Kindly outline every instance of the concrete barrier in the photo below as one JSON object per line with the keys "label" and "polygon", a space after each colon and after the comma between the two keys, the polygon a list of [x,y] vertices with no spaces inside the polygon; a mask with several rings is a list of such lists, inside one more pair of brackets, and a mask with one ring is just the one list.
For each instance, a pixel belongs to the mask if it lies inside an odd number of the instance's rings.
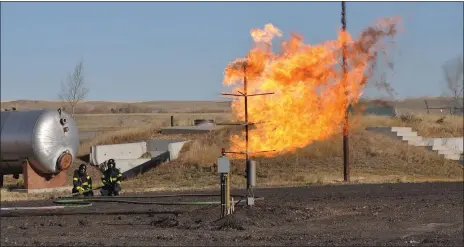
{"label": "concrete barrier", "polygon": [[115,144],[109,145],[98,145],[92,146],[90,156],[90,162],[95,165],[101,164],[109,159],[136,159],[141,158],[141,156],[147,152],[147,147],[146,142],[138,142],[134,143]]}
{"label": "concrete barrier", "polygon": [[[99,166],[105,163],[109,159],[114,159],[118,168],[119,168],[125,178],[132,177],[144,172],[164,162],[177,159],[184,144],[189,141],[177,140],[149,140],[144,142],[131,143],[107,145],[97,145],[91,147],[90,159],[90,163],[95,166]],[[151,154],[151,158],[141,158],[141,156],[147,152]]]}
{"label": "concrete barrier", "polygon": [[168,151],[169,149],[168,147],[170,143],[183,142],[183,140],[178,140],[174,139],[170,140],[171,139],[166,140],[162,140],[152,139],[146,141],[147,150],[150,151]]}
{"label": "concrete barrier", "polygon": [[138,159],[141,161],[134,161],[131,166],[127,166],[127,169],[121,170],[123,177],[123,179],[131,178],[144,173],[169,160],[169,154],[168,152],[164,152],[156,157],[149,159]]}
{"label": "concrete barrier", "polygon": [[141,158],[139,159],[115,159],[117,166],[120,170],[123,173],[135,167],[139,166],[139,165],[148,161],[152,159],[148,158]]}
{"label": "concrete barrier", "polygon": [[187,141],[183,141],[181,142],[175,142],[171,143],[168,145],[168,149],[170,156],[170,160],[174,160],[178,158],[179,154],[185,143],[189,142]]}

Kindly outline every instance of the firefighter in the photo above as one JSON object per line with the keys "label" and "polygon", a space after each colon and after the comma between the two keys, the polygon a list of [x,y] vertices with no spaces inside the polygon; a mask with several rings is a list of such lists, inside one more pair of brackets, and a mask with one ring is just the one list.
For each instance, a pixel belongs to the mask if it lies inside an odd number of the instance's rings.
{"label": "firefighter", "polygon": [[73,187],[72,192],[73,194],[77,193],[82,194],[85,196],[93,196],[92,184],[92,180],[90,176],[87,174],[86,170],[86,166],[85,164],[81,164],[78,169],[77,168],[74,172],[73,179]]}
{"label": "firefighter", "polygon": [[114,159],[109,159],[107,163],[107,169],[103,172],[102,176],[102,180],[103,186],[100,192],[102,196],[119,196],[119,192],[121,191],[121,186],[120,186],[122,175],[119,169],[116,168],[116,165]]}

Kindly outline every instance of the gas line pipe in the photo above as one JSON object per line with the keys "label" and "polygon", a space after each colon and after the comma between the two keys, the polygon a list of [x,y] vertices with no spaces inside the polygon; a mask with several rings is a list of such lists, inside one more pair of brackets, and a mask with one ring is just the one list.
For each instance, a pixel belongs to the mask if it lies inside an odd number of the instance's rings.
{"label": "gas line pipe", "polygon": [[[147,202],[130,200],[120,200],[123,199],[153,199],[158,198],[181,197],[214,197],[220,195],[214,194],[172,194],[152,196],[100,196],[95,197],[77,198],[73,196],[77,195],[88,192],[88,191],[100,189],[102,187],[98,187],[93,189],[82,192],[75,193],[70,196],[66,197],[60,197],[52,202],[59,204],[66,204],[68,205],[51,206],[29,207],[10,207],[0,208],[0,211],[32,210],[51,210],[55,209],[78,208],[93,206],[92,202],[110,202],[134,204],[151,205],[219,205],[222,203],[219,201],[197,201],[177,202],[173,202],[151,201]],[[231,204],[237,205],[243,201],[243,199],[240,200],[232,201]],[[231,197],[238,198],[245,196],[239,195],[231,195]],[[256,200],[263,200],[263,197],[257,197]]]}

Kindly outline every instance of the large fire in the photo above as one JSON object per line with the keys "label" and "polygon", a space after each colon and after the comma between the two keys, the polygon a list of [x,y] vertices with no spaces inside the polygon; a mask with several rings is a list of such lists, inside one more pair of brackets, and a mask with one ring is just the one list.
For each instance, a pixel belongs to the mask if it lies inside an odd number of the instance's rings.
{"label": "large fire", "polygon": [[[273,53],[271,46],[272,38],[282,36],[282,32],[272,24],[265,25],[264,29],[254,29],[250,32],[255,44],[246,57],[235,60],[226,67],[224,74],[224,84],[235,86],[233,93],[237,94],[244,93],[243,81],[245,75],[247,82],[247,94],[252,94],[273,92],[273,95],[248,97],[248,122],[257,123],[249,132],[249,151],[251,155],[255,152],[274,150],[278,152],[285,152],[304,147],[315,141],[323,140],[340,131],[344,120],[344,114],[349,104],[356,103],[359,99],[375,64],[379,51],[383,51],[382,38],[393,37],[397,31],[396,25],[399,19],[385,19],[375,26],[368,28],[362,32],[358,40],[353,40],[348,32],[339,31],[337,40],[327,41],[321,44],[313,45],[303,43],[302,35],[292,34],[290,39],[281,43],[281,52]],[[236,120],[244,121],[244,97],[233,101],[232,110]],[[240,152],[245,151],[245,139],[243,135],[239,136],[235,135],[231,137],[231,151]],[[346,73],[343,73],[341,63],[343,50],[345,50],[346,64]]]}

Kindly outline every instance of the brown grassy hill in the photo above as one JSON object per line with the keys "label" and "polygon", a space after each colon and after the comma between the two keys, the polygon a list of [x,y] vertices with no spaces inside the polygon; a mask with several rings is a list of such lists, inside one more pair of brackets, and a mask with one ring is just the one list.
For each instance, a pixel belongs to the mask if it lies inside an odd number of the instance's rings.
{"label": "brown grassy hill", "polygon": [[[77,106],[75,110],[75,114],[100,114],[123,113],[226,113],[231,111],[230,106],[232,101],[225,99],[222,101],[156,101],[134,102],[102,101],[84,101]],[[427,101],[429,107],[452,107],[456,105],[455,101],[449,97],[422,97],[420,98],[411,98],[403,100],[370,100],[366,99],[361,101],[368,102],[383,102],[393,106],[404,113],[426,113],[426,108],[425,101]],[[1,109],[10,109],[14,107],[19,110],[44,109],[64,108],[65,110],[70,107],[60,101],[17,100],[13,101],[1,101]],[[434,114],[447,114],[450,113],[446,111],[442,113],[437,109],[429,111]]]}
{"label": "brown grassy hill", "polygon": [[[457,162],[443,159],[440,155],[428,151],[421,147],[413,147],[394,139],[363,130],[368,126],[382,125],[387,126],[413,126],[421,135],[429,137],[438,136],[462,136],[463,132],[462,120],[458,117],[449,117],[437,123],[438,117],[428,116],[416,117],[422,121],[412,121],[408,119],[368,116],[357,116],[352,118],[350,141],[351,161],[351,175],[354,182],[404,182],[441,180],[450,181],[463,181],[463,169]],[[161,166],[124,183],[127,189],[180,188],[200,188],[212,186],[217,186],[217,176],[214,165],[222,147],[228,147],[230,134],[238,132],[237,128],[228,128],[204,135],[176,136],[164,136],[158,133],[156,128],[135,128],[112,132],[89,143],[83,143],[81,147],[85,151],[90,144],[104,144],[137,141],[149,138],[177,138],[193,140],[183,148],[179,159]],[[336,183],[341,181],[343,177],[343,164],[342,139],[339,134],[324,141],[312,144],[295,152],[267,158],[257,157],[258,167],[257,175],[260,186],[294,185],[321,183]],[[232,182],[233,186],[244,186],[244,160],[237,159],[233,161]]]}
{"label": "brown grassy hill", "polygon": [[[398,119],[391,119],[384,117],[359,117],[353,119],[350,140],[351,161],[352,167],[351,175],[354,181],[363,182],[387,182],[431,180],[463,180],[463,170],[457,162],[445,160],[437,154],[428,151],[421,147],[413,147],[388,137],[365,131],[365,127],[376,125],[386,125],[397,126],[401,124],[408,124]],[[341,181],[343,177],[343,163],[342,140],[341,135],[336,135],[327,140],[312,144],[295,152],[268,158],[256,158],[258,165],[258,180],[260,185],[289,185],[319,183],[328,183]],[[200,187],[217,185],[217,177],[213,165],[222,147],[228,147],[230,134],[238,130],[234,128],[230,128],[195,137],[192,142],[185,146],[178,160],[166,164],[139,177],[125,182],[127,187],[142,187],[148,183],[155,187]],[[455,119],[449,119],[439,124],[444,133],[439,133],[435,119],[430,118],[417,125],[423,136],[447,134],[452,135],[462,135],[462,123]],[[243,178],[245,165],[243,160],[234,160],[232,178],[234,186],[244,186]]]}
{"label": "brown grassy hill", "polygon": [[[206,112],[210,113],[219,112],[230,112],[230,102],[226,101],[158,101],[136,102],[122,102],[100,101],[84,101],[76,106],[75,111],[76,114],[108,113],[164,113],[168,112],[175,113],[179,112],[184,113],[201,113]],[[14,107],[18,110],[66,108],[69,112],[71,108],[64,103],[59,101],[46,101],[24,100],[1,102],[1,109],[10,109]]]}

